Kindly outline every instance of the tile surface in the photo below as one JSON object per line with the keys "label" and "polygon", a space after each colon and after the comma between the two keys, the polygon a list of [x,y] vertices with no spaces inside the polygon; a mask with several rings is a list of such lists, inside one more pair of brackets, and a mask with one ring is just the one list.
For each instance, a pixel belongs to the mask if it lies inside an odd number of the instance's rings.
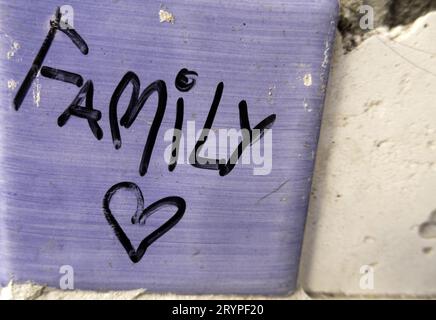
{"label": "tile surface", "polygon": [[[126,289],[145,288],[155,292],[266,294],[283,294],[292,291],[295,286],[315,153],[337,14],[337,3],[333,0],[320,1],[222,1],[218,3],[207,1],[110,1],[94,2],[72,1],[74,28],[87,43],[90,51],[85,56],[64,33],[58,31],[43,65],[80,74],[84,80],[92,80],[94,88],[93,107],[101,112],[102,140],[95,139],[86,120],[72,115],[64,126],[58,127],[58,118],[77,96],[79,87],[37,74],[19,109],[15,111],[12,103],[50,28],[49,22],[58,2],[0,1],[1,78],[0,139],[0,279],[3,286],[11,279],[59,286],[61,265],[74,268],[74,287],[81,289]],[[171,142],[164,140],[164,132],[174,127],[177,99],[184,97],[183,130],[186,135],[187,121],[195,121],[197,131],[205,124],[217,86],[220,82],[224,83],[223,95],[211,129],[239,128],[238,102],[246,99],[251,128],[272,114],[276,116],[272,129],[272,168],[268,175],[253,175],[254,165],[238,165],[224,178],[215,170],[204,170],[180,162],[172,173],[164,160],[165,150]],[[141,91],[158,78],[166,83],[167,93],[166,107],[146,175],[140,176],[138,169],[147,136],[154,127],[157,97],[152,95],[129,129],[121,126],[122,147],[116,151],[111,136],[109,105],[113,92],[128,70],[137,73]],[[140,261],[132,261],[119,240],[122,229],[135,249],[143,239],[151,241],[149,234],[170,220],[176,210],[174,203],[150,216],[145,225],[130,222],[138,204],[134,192],[123,189],[115,192],[105,215],[103,199],[111,187],[123,181],[131,181],[142,191],[144,202],[139,211],[164,197],[175,196],[184,199],[186,206],[183,217],[161,237],[151,244]],[[188,92],[179,92],[174,85],[176,75],[183,67],[198,73],[195,86]],[[126,112],[131,90],[130,84],[119,101],[118,118]],[[113,228],[107,222],[114,218],[120,226]],[[267,145],[266,135],[258,144]]]}

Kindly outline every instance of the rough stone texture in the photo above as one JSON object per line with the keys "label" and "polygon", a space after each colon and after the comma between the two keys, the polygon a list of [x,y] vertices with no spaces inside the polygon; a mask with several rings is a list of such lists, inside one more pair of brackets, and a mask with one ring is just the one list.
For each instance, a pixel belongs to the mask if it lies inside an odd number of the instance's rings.
{"label": "rough stone texture", "polygon": [[[116,291],[101,292],[76,290],[74,291],[66,291],[42,286],[30,283],[20,284],[15,284],[10,282],[8,286],[0,289],[0,300],[10,299],[21,300],[65,300],[88,299],[106,300],[107,299],[140,300],[156,300],[185,299],[190,300],[201,299],[210,300],[217,299],[221,300],[224,299],[228,300],[237,299],[255,300],[260,299],[271,299],[272,297],[249,296],[209,295],[204,295],[200,296],[192,295],[160,294],[155,294],[149,293],[144,290]],[[309,300],[312,299],[300,288],[292,296],[278,297],[274,297],[274,299]]]}
{"label": "rough stone texture", "polygon": [[406,25],[411,23],[421,16],[436,8],[436,0],[341,0],[341,14],[338,28],[344,38],[343,45],[346,50],[350,51],[360,43],[364,39],[371,35],[371,30],[362,30],[358,24],[363,14],[359,12],[360,5],[368,5],[374,8],[374,28],[385,26],[392,28],[401,25]]}
{"label": "rough stone texture", "polygon": [[[436,188],[436,110],[433,105],[436,100],[436,44],[433,39],[436,31],[436,12],[432,12],[406,28],[398,27],[388,32],[379,31],[345,56],[341,51],[339,42],[336,49],[325,108],[309,215],[307,224],[303,260],[300,271],[302,285],[310,294],[419,296],[423,297],[436,296],[436,213],[436,199],[434,195]],[[372,266],[374,273],[374,288],[369,291],[360,289],[361,269],[364,265]]]}

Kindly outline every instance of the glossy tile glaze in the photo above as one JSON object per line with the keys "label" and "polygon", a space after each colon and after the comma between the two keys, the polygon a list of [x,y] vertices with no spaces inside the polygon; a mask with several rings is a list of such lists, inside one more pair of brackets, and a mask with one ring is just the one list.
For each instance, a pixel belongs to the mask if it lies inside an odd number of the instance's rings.
{"label": "glossy tile glaze", "polygon": [[[49,22],[59,2],[0,1],[0,123],[0,282],[29,280],[58,287],[61,276],[60,266],[73,266],[75,289],[120,289],[143,288],[157,292],[202,293],[282,294],[292,291],[295,287],[312,173],[338,8],[335,0],[313,1],[179,1],[153,1],[70,1],[74,14],[74,27],[90,48],[84,56],[65,34],[58,31],[43,64],[79,74],[94,85],[93,107],[103,115],[99,123],[103,133],[101,141],[94,137],[86,120],[72,116],[62,128],[58,126],[57,119],[79,92],[79,87],[37,75],[18,111],[14,110],[13,101],[50,27]],[[201,169],[180,162],[171,173],[163,156],[170,142],[164,141],[164,132],[175,125],[177,98],[184,97],[183,129],[186,135],[187,121],[195,121],[197,130],[201,130],[209,112],[216,88],[221,81],[225,85],[212,129],[240,128],[238,103],[246,99],[251,127],[271,115],[276,116],[272,129],[272,169],[269,175],[253,175],[254,165],[237,165],[227,176],[219,176],[218,171]],[[161,237],[151,244],[140,261],[133,263],[109,224],[103,208],[103,198],[111,187],[123,181],[131,181],[142,191],[145,207],[165,197],[173,196],[183,198],[187,206],[182,218]],[[146,175],[140,176],[138,169],[143,149],[155,114],[157,99],[152,95],[130,128],[120,127],[123,146],[116,150],[112,141],[109,120],[109,104],[114,90],[127,71],[136,73],[141,83],[141,91],[158,78],[166,82],[168,96],[165,111]],[[163,208],[150,216],[145,225],[131,222],[137,202],[132,192],[121,190],[114,194],[110,208],[111,213],[134,247],[175,213],[176,208]],[[188,92],[179,92],[174,85],[176,75],[183,67],[198,73],[195,86]],[[119,101],[118,117],[125,112],[131,90],[130,84]],[[162,14],[161,9],[172,14],[173,20]]]}

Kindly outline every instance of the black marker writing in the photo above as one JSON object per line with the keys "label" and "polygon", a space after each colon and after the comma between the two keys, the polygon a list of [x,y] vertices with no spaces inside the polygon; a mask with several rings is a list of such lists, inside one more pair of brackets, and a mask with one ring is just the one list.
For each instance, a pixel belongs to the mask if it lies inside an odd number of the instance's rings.
{"label": "black marker writing", "polygon": [[246,112],[246,105],[245,101],[241,101],[240,105],[241,129],[245,129],[249,130],[249,137],[243,137],[235,151],[231,154],[230,158],[225,166],[221,166],[219,172],[220,176],[225,176],[231,172],[235,166],[238,160],[247,146],[250,146],[260,139],[261,139],[264,134],[266,129],[270,129],[273,125],[276,118],[275,114],[270,115],[256,125],[253,130],[249,128],[248,113],[246,120],[243,119],[242,112],[245,114]]}
{"label": "black marker writing", "polygon": [[[165,112],[167,100],[167,90],[165,82],[161,80],[155,81],[145,88],[138,98],[140,84],[139,80],[135,73],[129,71],[123,78],[117,87],[112,97],[110,107],[111,124],[115,124],[116,120],[116,116],[117,104],[121,95],[126,87],[128,83],[132,81],[134,87],[128,107],[121,119],[119,123],[127,129],[131,126],[136,119],[139,113],[150,96],[155,92],[158,94],[158,106],[147,138],[139,168],[140,175],[143,176],[147,172],[149,163],[157,136]],[[112,130],[113,140],[115,147],[121,147],[121,139],[119,129],[117,128]]]}
{"label": "black marker writing", "polygon": [[265,130],[271,128],[274,123],[276,118],[275,114],[268,116],[254,127],[254,131],[250,128],[250,124],[248,114],[248,109],[246,101],[242,100],[239,104],[239,108],[240,128],[249,133],[248,136],[243,136],[242,140],[227,162],[222,159],[206,159],[199,156],[200,149],[207,141],[208,134],[211,128],[216,115],[223,91],[224,85],[221,81],[217,87],[215,95],[205,123],[199,139],[196,144],[189,158],[190,163],[195,167],[203,169],[218,170],[221,177],[228,174],[232,171],[243,152],[247,146],[250,146],[263,136]]}
{"label": "black marker writing", "polygon": [[183,98],[180,97],[177,101],[176,114],[176,118],[174,128],[174,133],[172,141],[172,148],[171,157],[169,163],[168,168],[170,172],[174,170],[177,164],[177,161],[179,153],[179,147],[181,139],[181,132],[183,124],[184,106],[184,102]]}
{"label": "black marker writing", "polygon": [[[58,118],[58,124],[61,128],[67,123],[71,116],[86,119],[93,134],[99,140],[103,138],[103,132],[98,123],[101,119],[102,115],[100,111],[93,108],[93,98],[94,86],[92,80],[87,80],[82,87],[84,80],[80,74],[41,65],[54,39],[57,29],[68,36],[82,54],[87,54],[89,50],[85,41],[73,28],[60,26],[61,13],[57,7],[55,17],[50,23],[50,29],[43,43],[14,99],[14,106],[17,111],[20,106],[39,70],[44,77],[76,85],[81,88],[72,102]],[[157,80],[151,83],[140,93],[140,81],[137,75],[132,71],[128,71],[123,77],[113,92],[109,105],[109,120],[113,144],[116,150],[121,148],[122,142],[119,125],[129,130],[148,99],[153,93],[157,93],[158,101],[157,106],[150,129],[147,136],[139,166],[139,173],[142,177],[147,173],[151,157],[167,106],[167,86],[163,80]],[[214,121],[223,93],[224,83],[220,82],[216,88],[214,97],[201,133],[189,157],[189,163],[198,168],[203,169],[218,170],[221,176],[225,176],[231,172],[247,146],[250,146],[264,135],[265,130],[272,127],[277,116],[273,113],[260,122],[251,130],[246,100],[241,100],[239,104],[239,120],[243,135],[242,141],[232,153],[229,159],[210,159],[199,156],[201,149],[206,142]],[[172,150],[168,167],[169,171],[173,171],[176,167],[180,143],[180,135],[183,123],[185,103],[183,97],[179,97],[177,101]],[[196,84],[198,73],[183,67],[177,74],[175,80],[175,87],[181,92],[189,92]],[[129,104],[118,122],[118,103],[129,83],[133,84]]]}
{"label": "black marker writing", "polygon": [[186,92],[192,89],[196,82],[195,76],[196,77],[198,76],[197,72],[188,70],[186,68],[182,68],[178,73],[175,79],[175,85],[178,90],[182,92]]}
{"label": "black marker writing", "polygon": [[64,82],[73,84],[79,87],[83,86],[83,79],[81,75],[67,71],[59,69],[51,68],[52,67],[43,66],[41,69],[41,75],[48,78]]}
{"label": "black marker writing", "polygon": [[19,109],[24,99],[28,92],[31,85],[42,66],[44,60],[51,46],[56,34],[57,30],[59,30],[67,35],[85,56],[88,52],[88,47],[86,43],[75,30],[61,28],[59,23],[61,17],[60,8],[58,7],[55,12],[54,19],[50,21],[50,28],[46,37],[30,68],[18,90],[13,102],[15,110]]}
{"label": "black marker writing", "polygon": [[209,132],[211,128],[217,112],[218,108],[222,96],[224,85],[221,81],[217,86],[213,100],[207,117],[202,131],[198,140],[195,145],[194,149],[190,155],[189,160],[190,164],[198,168],[215,170],[219,170],[220,165],[219,160],[215,159],[206,159],[198,155],[200,151],[202,146],[206,143]]}
{"label": "black marker writing", "polygon": [[[134,72],[128,71],[123,77],[117,86],[112,96],[109,107],[109,118],[112,137],[113,142],[115,149],[121,148],[122,142],[119,128],[118,123],[118,117],[117,113],[118,103],[121,96],[128,84],[131,83],[132,85],[132,93],[127,111],[133,109],[133,105],[137,103],[137,98],[139,95],[140,86],[140,82],[138,76]],[[125,126],[125,121],[122,121],[120,125]]]}
{"label": "black marker writing", "polygon": [[[99,140],[103,138],[103,132],[98,123],[101,118],[101,112],[93,109],[93,82],[89,79],[83,86],[73,101],[65,111],[59,116],[58,120],[58,124],[60,127],[64,126],[71,116],[75,116],[80,118],[87,119],[90,128],[95,137]],[[83,101],[85,99],[85,107],[80,105]]]}
{"label": "black marker writing", "polygon": [[[148,247],[176,225],[183,216],[186,209],[186,203],[183,198],[175,196],[167,197],[157,201],[144,209],[144,201],[142,193],[139,187],[134,182],[120,182],[109,189],[106,193],[103,199],[103,211],[107,221],[114,231],[118,239],[126,251],[131,261],[135,263],[139,262],[145,253]],[[117,191],[123,189],[132,191],[135,195],[137,200],[137,207],[135,212],[131,219],[131,223],[136,224],[145,224],[147,218],[149,218],[160,209],[165,206],[172,206],[177,208],[175,214],[159,227],[143,239],[136,250],[132,246],[131,242],[110,210],[110,203],[113,196]]]}
{"label": "black marker writing", "polygon": [[236,165],[237,161],[241,156],[246,147],[250,146],[260,139],[261,139],[264,134],[266,129],[270,129],[273,125],[276,118],[275,114],[270,115],[260,122],[251,130],[250,125],[248,114],[248,109],[246,101],[242,100],[239,104],[240,128],[245,130],[243,132],[248,132],[248,136],[243,135],[242,140],[234,151],[231,155],[225,166],[220,166],[219,171],[220,176],[224,176],[230,173]]}

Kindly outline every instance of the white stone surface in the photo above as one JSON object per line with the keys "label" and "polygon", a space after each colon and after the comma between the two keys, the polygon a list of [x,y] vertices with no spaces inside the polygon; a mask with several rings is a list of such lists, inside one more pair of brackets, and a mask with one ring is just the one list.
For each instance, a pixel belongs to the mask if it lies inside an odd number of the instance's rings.
{"label": "white stone surface", "polygon": [[[305,240],[300,280],[306,291],[312,294],[360,295],[427,296],[436,296],[436,214],[431,217],[436,208],[436,40],[436,13],[430,13],[407,28],[397,28],[388,33],[379,31],[350,53],[343,55],[337,43],[325,108]],[[360,289],[361,269],[365,264],[373,268],[374,288],[370,289]]]}

